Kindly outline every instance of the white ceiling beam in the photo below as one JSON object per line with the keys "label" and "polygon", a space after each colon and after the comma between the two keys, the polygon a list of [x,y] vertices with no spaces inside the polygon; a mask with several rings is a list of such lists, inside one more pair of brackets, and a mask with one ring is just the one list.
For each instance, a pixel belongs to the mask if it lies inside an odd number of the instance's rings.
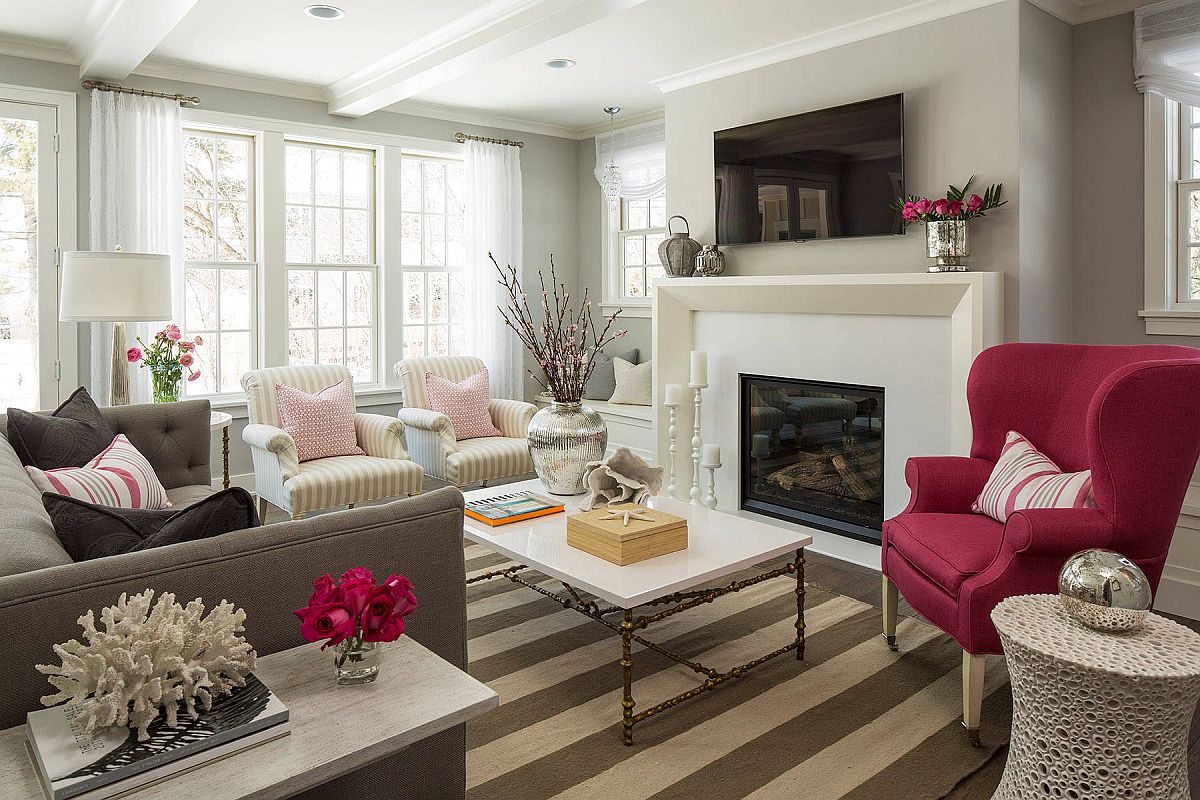
{"label": "white ceiling beam", "polygon": [[121,81],[135,70],[166,37],[199,0],[105,0],[94,5],[83,30],[72,44],[79,58],[79,76]]}
{"label": "white ceiling beam", "polygon": [[492,0],[471,13],[419,39],[384,59],[335,82],[328,87],[330,92],[329,113],[336,115],[358,117],[379,110],[601,19],[639,5],[647,0]]}

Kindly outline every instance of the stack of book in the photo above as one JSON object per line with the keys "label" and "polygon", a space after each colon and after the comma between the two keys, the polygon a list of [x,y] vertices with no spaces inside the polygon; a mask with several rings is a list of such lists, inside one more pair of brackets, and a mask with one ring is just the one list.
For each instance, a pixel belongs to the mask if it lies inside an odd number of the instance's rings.
{"label": "stack of book", "polygon": [[465,506],[465,514],[472,519],[494,527],[513,523],[541,516],[564,512],[564,505],[548,498],[529,492],[519,492],[468,502]]}

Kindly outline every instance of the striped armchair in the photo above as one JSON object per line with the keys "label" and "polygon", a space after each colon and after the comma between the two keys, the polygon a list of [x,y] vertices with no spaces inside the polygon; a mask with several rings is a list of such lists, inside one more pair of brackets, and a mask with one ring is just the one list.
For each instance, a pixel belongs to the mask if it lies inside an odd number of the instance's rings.
{"label": "striped armchair", "polygon": [[490,399],[489,408],[493,423],[505,436],[475,438],[458,441],[449,417],[430,410],[425,387],[425,374],[430,373],[458,383],[485,368],[482,359],[466,356],[408,358],[395,364],[395,373],[401,382],[405,406],[397,413],[405,428],[413,459],[423,467],[426,474],[448,481],[461,489],[468,484],[527,475],[533,472],[527,439],[528,424],[537,408],[532,404],[516,400]]}
{"label": "striped armchair", "polygon": [[410,460],[403,442],[404,426],[399,420],[383,415],[355,413],[355,428],[358,446],[365,454],[298,461],[296,444],[290,434],[281,429],[275,387],[279,383],[311,394],[352,377],[347,367],[330,365],[268,368],[247,372],[240,381],[247,395],[249,414],[242,438],[251,448],[260,516],[264,517],[268,501],[296,519],[311,511],[385,498],[417,494],[422,488],[423,472],[419,465]]}

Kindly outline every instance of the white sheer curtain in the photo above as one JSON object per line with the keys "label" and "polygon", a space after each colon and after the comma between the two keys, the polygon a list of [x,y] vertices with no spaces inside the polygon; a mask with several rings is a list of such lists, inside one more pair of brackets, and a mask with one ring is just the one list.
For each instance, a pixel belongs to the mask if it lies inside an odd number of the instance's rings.
{"label": "white sheer curtain", "polygon": [[[183,136],[179,103],[172,100],[93,90],[91,100],[90,157],[90,246],[92,250],[111,250],[119,245],[125,251],[169,254],[172,260],[175,321],[182,325],[182,182]],[[113,325],[106,323],[91,324],[90,390],[97,402],[106,403],[109,397]],[[130,369],[130,402],[148,402],[151,398],[149,377],[145,369]],[[139,335],[145,338],[153,325],[144,323],[126,325],[129,342]]]}
{"label": "white sheer curtain", "polygon": [[1200,49],[1200,3],[1193,0],[1169,0],[1135,10],[1135,84],[1141,93],[1156,93],[1190,106],[1200,106]]}
{"label": "white sheer curtain", "polygon": [[501,266],[514,265],[520,270],[523,255],[522,184],[519,147],[468,140],[465,175],[467,185],[465,295],[464,343],[468,354],[481,358],[488,368],[491,397],[523,400],[523,347],[516,335],[504,325],[497,307],[505,302],[504,290],[497,284],[498,276],[488,256],[489,251]]}
{"label": "white sheer curtain", "polygon": [[598,135],[596,139],[596,164],[594,173],[598,180],[611,155],[621,169],[622,175],[621,197],[631,200],[645,200],[664,193],[666,186],[666,164],[665,121],[658,120]]}

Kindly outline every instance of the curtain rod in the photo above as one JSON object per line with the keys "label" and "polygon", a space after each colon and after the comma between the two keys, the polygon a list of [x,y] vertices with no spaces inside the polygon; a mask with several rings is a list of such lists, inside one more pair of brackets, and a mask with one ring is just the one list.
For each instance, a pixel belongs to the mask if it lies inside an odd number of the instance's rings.
{"label": "curtain rod", "polygon": [[525,143],[522,141],[517,141],[506,139],[500,139],[474,135],[469,135],[458,131],[454,136],[455,140],[460,143],[470,140],[486,142],[523,148]]}
{"label": "curtain rod", "polygon": [[118,86],[101,81],[83,80],[81,85],[84,89],[132,94],[142,96],[176,100],[180,105],[195,106],[200,105],[200,98],[196,96],[189,96],[177,93],[173,94]]}

